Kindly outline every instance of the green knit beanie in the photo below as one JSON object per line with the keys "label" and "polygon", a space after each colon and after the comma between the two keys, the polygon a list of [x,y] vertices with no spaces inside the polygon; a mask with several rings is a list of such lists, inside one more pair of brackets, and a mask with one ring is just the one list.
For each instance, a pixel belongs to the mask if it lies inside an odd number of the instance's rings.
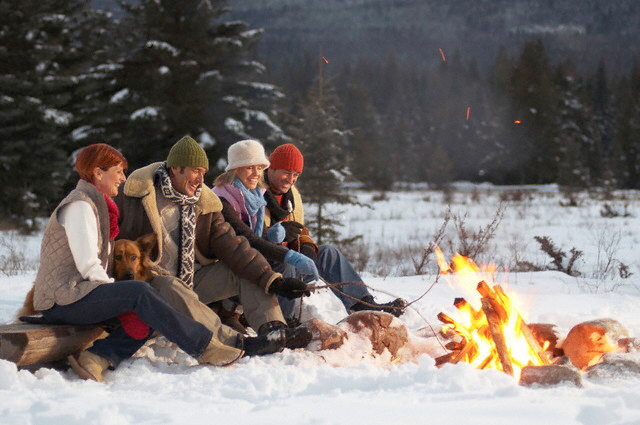
{"label": "green knit beanie", "polygon": [[209,168],[209,163],[208,158],[203,148],[192,138],[188,136],[185,136],[172,146],[168,155],[166,163],[167,167],[185,167],[189,166],[194,167],[202,167],[208,170]]}

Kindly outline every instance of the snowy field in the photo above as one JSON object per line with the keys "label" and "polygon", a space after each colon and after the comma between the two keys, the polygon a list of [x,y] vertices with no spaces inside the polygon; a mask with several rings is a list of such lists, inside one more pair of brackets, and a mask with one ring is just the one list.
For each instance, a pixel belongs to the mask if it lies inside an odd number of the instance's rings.
{"label": "snowy field", "polygon": [[[105,384],[79,380],[73,373],[40,368],[37,372],[18,371],[12,363],[0,360],[0,424],[289,424],[576,424],[640,424],[640,375],[625,374],[598,380],[585,379],[583,389],[567,384],[546,388],[519,386],[514,379],[498,371],[480,371],[463,364],[435,368],[433,356],[441,354],[435,342],[415,337],[430,352],[406,362],[390,363],[388,353],[373,358],[365,342],[355,340],[332,352],[291,351],[260,358],[243,359],[229,368],[191,366],[193,361],[170,347],[144,347],[137,357],[107,375]],[[497,280],[515,298],[528,322],[556,323],[560,335],[565,335],[574,324],[608,316],[623,322],[633,336],[640,336],[640,257],[638,253],[640,193],[632,192],[617,193],[608,201],[578,193],[575,207],[564,206],[569,201],[552,186],[502,189],[489,186],[459,185],[450,201],[452,214],[465,215],[468,229],[474,231],[492,222],[500,197],[507,200],[504,216],[480,261],[494,261],[500,270],[514,270],[518,262],[526,261],[543,269],[551,262],[532,237],[548,236],[564,251],[575,248],[585,252],[575,265],[580,277],[552,271],[498,273]],[[366,284],[385,292],[377,293],[378,300],[388,300],[391,294],[414,301],[433,283],[437,271],[433,260],[416,276],[414,261],[442,223],[446,208],[442,193],[421,189],[388,194],[386,200],[372,201],[377,194],[357,192],[357,198],[373,207],[334,206],[343,223],[343,236],[362,235],[361,255]],[[24,238],[2,232],[0,241],[0,322],[10,322],[35,276],[39,236]],[[400,319],[412,330],[438,325],[437,312],[453,312],[453,298],[468,295],[442,279]],[[340,320],[346,313],[332,295],[320,292],[305,301],[305,315],[314,314],[331,323]],[[9,277],[6,262],[8,257],[21,258],[26,268]],[[456,246],[456,233],[452,223],[442,245],[447,256],[449,245]],[[611,218],[601,216],[605,204],[621,216]],[[626,265],[631,276],[622,279],[618,272],[620,263]]]}

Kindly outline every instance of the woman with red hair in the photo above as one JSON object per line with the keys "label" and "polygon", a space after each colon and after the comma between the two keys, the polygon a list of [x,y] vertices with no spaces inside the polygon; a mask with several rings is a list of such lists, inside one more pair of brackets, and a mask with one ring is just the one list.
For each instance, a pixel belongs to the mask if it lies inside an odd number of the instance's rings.
{"label": "woman with red hair", "polygon": [[217,365],[227,365],[242,357],[243,351],[220,343],[205,326],[176,311],[146,282],[132,280],[115,282],[108,274],[113,246],[113,239],[118,235],[118,209],[111,197],[118,195],[118,188],[126,179],[124,172],[128,164],[123,155],[111,146],[100,143],[85,147],[77,155],[76,166],[80,179],[76,187],[54,210],[45,229],[42,242],[40,264],[34,285],[34,307],[41,312],[47,322],[79,325],[98,324],[108,322],[122,324],[105,338],[95,341],[92,346],[78,355],[68,357],[71,365],[81,378],[102,381],[105,370],[132,356],[150,336],[152,327],[202,363]]}

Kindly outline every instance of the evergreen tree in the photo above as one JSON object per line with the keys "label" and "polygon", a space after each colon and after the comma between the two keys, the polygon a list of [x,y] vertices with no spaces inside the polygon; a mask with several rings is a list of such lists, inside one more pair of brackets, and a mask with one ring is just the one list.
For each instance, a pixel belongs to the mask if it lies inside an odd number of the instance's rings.
{"label": "evergreen tree", "polygon": [[123,24],[129,33],[138,36],[133,50],[127,53],[122,63],[122,68],[115,73],[120,96],[118,124],[114,136],[134,168],[150,162],[164,159],[171,145],[182,136],[190,135],[201,143],[215,164],[217,159],[226,155],[227,147],[240,139],[255,138],[268,145],[278,145],[287,139],[282,131],[274,122],[276,100],[283,95],[273,85],[256,82],[264,69],[263,65],[247,57],[261,37],[261,30],[252,30],[242,21],[225,22],[221,20],[227,10],[223,1],[209,0],[188,0],[177,2],[169,0],[145,0],[140,5],[126,5],[128,15]]}
{"label": "evergreen tree", "polygon": [[307,103],[301,107],[302,114],[297,128],[293,128],[289,131],[298,142],[305,159],[304,177],[300,181],[299,185],[306,201],[315,205],[315,213],[308,222],[308,226],[319,244],[337,240],[339,235],[335,227],[341,223],[338,219],[327,216],[326,211],[327,204],[332,203],[342,204],[351,202],[343,187],[343,181],[347,174],[347,164],[345,151],[347,132],[343,130],[339,109],[338,99],[332,87],[324,81],[321,67],[318,85],[311,88]]}
{"label": "evergreen tree", "polygon": [[557,143],[556,114],[555,107],[557,103],[552,82],[551,71],[545,48],[542,41],[526,42],[522,53],[512,72],[510,93],[514,108],[512,120],[518,120],[522,121],[518,149],[527,157],[527,162],[523,165],[525,181],[529,183],[545,183],[556,182],[560,157]]}
{"label": "evergreen tree", "polygon": [[640,73],[640,66],[635,64],[629,76],[621,79],[616,90],[616,112],[615,135],[613,143],[614,160],[617,162],[618,178],[622,186],[628,188],[640,188],[640,118]]}
{"label": "evergreen tree", "polygon": [[70,152],[82,120],[81,114],[87,100],[83,88],[86,81],[83,77],[94,54],[100,54],[101,28],[87,23],[107,18],[102,14],[86,10],[87,0],[1,0],[0,5],[0,126],[0,163],[0,196],[3,200],[0,206],[0,217],[28,231],[36,228],[35,217],[46,214],[61,195],[62,187],[71,174]]}

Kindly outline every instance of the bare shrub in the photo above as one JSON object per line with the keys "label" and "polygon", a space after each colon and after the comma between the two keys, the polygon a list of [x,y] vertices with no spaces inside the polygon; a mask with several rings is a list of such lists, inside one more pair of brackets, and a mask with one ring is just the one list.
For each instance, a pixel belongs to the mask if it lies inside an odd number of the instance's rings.
{"label": "bare shrub", "polygon": [[452,217],[456,233],[456,241],[449,240],[449,247],[452,252],[456,252],[464,256],[476,259],[488,249],[489,243],[495,236],[495,233],[504,215],[505,207],[504,203],[500,202],[494,215],[491,222],[487,226],[476,231],[468,229],[466,222],[467,216],[466,214],[462,216],[454,213]]}
{"label": "bare shrub", "polygon": [[35,262],[27,260],[24,250],[19,247],[23,244],[12,235],[8,237],[0,234],[0,273],[6,276],[15,276],[35,269]]}
{"label": "bare shrub", "polygon": [[500,193],[499,198],[501,202],[520,202],[531,199],[531,195],[523,190],[507,190],[509,191],[504,191]]}
{"label": "bare shrub", "polygon": [[556,247],[551,238],[544,236],[535,236],[534,238],[540,245],[540,249],[551,258],[551,265],[547,266],[546,270],[557,270],[572,276],[580,276],[581,274],[578,270],[574,269],[575,263],[583,254],[583,252],[572,247],[569,251],[570,256],[560,248]]}
{"label": "bare shrub", "polygon": [[439,246],[444,237],[446,228],[451,218],[451,210],[448,208],[443,219],[443,222],[438,230],[434,234],[430,242],[427,247],[423,249],[421,255],[417,258],[413,256],[411,258],[414,268],[415,274],[422,274],[426,273],[425,268],[429,262],[431,256],[437,246]]}
{"label": "bare shrub", "polygon": [[600,280],[621,278],[626,279],[633,274],[630,270],[628,265],[625,264],[617,258],[617,255],[622,238],[622,231],[611,231],[608,226],[604,226],[594,233],[594,241],[596,245],[596,261],[592,276],[595,279]]}
{"label": "bare shrub", "polygon": [[372,202],[387,201],[389,200],[388,194],[385,192],[383,190],[372,196]]}
{"label": "bare shrub", "polygon": [[362,272],[367,266],[371,258],[370,251],[368,245],[363,242],[361,234],[356,237],[340,241],[340,247],[343,253],[350,261],[352,265],[357,272]]}
{"label": "bare shrub", "polygon": [[632,216],[628,209],[628,204],[624,204],[623,211],[613,207],[608,203],[604,203],[600,211],[600,215],[605,218],[624,217],[630,217]]}
{"label": "bare shrub", "polygon": [[563,196],[563,200],[559,201],[560,206],[565,207],[577,207],[581,205],[581,202],[579,201],[578,192],[575,188],[571,187],[562,187],[561,192]]}

